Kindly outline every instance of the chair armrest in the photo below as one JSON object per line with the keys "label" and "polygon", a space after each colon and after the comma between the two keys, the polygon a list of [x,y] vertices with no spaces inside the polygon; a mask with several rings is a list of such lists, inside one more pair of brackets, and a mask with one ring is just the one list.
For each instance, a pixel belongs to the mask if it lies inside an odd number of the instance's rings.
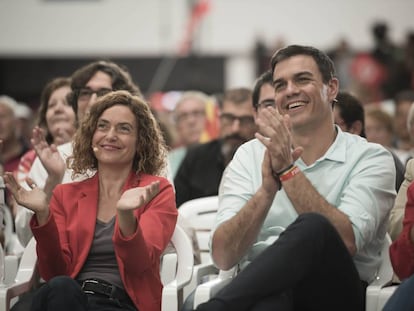
{"label": "chair armrest", "polygon": [[[13,298],[15,298],[29,291],[38,284],[39,280],[39,275],[36,267],[35,270],[31,269],[31,271],[27,270],[28,271],[21,271],[20,269],[16,277],[16,278],[12,284],[9,284],[0,286],[0,310],[9,311],[11,306],[13,305],[11,302]],[[21,276],[21,278],[18,277]]]}
{"label": "chair armrest", "polygon": [[12,284],[16,276],[18,269],[19,260],[18,256],[14,255],[8,255],[6,256],[5,257],[5,270],[4,283],[5,285]]}
{"label": "chair armrest", "polygon": [[370,283],[366,290],[366,311],[377,311],[378,309],[378,299],[383,288],[390,284],[392,280],[380,279],[382,278],[377,278],[372,282]]}
{"label": "chair armrest", "polygon": [[219,273],[219,269],[216,267],[211,263],[204,263],[194,266],[193,273],[190,283],[184,288],[184,299],[186,299],[191,292],[200,284],[201,284],[202,280],[204,277],[213,275],[216,277]]}
{"label": "chair armrest", "polygon": [[198,305],[207,301],[216,295],[218,291],[219,291],[232,281],[233,278],[236,273],[236,269],[235,267],[227,271],[221,270],[217,278],[202,284],[197,287],[195,291],[193,308],[196,309]]}
{"label": "chair armrest", "polygon": [[162,261],[160,269],[160,273],[161,279],[162,284],[167,284],[174,280],[176,274],[177,258],[177,254],[175,253],[167,253],[169,254],[165,254],[162,258]]}
{"label": "chair armrest", "polygon": [[176,280],[164,285],[162,293],[162,302],[161,311],[175,311],[180,310],[182,306],[180,303],[184,301],[183,296],[183,290],[186,285],[190,283],[191,279],[186,280],[177,276]]}

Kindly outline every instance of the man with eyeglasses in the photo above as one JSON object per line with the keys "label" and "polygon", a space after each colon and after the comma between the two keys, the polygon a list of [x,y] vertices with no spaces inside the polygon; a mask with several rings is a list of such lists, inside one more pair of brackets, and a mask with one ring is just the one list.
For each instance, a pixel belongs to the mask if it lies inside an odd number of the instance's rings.
{"label": "man with eyeglasses", "polygon": [[[68,101],[72,106],[77,117],[77,123],[79,124],[92,105],[96,102],[97,98],[115,90],[126,90],[135,95],[142,96],[141,92],[138,86],[134,84],[128,71],[112,61],[97,61],[88,64],[80,68],[74,72],[71,78],[71,87],[72,91],[68,96]],[[29,176],[37,186],[51,192],[56,184],[72,182],[72,170],[67,167],[61,180],[56,183],[45,186],[45,182],[47,178],[48,174],[39,159],[40,158],[36,158],[29,172]],[[16,232],[21,243],[25,246],[33,235],[28,224],[33,212],[29,210],[21,207],[17,213],[15,221],[16,225]],[[70,142],[56,147],[64,161],[72,154],[72,143]],[[82,176],[78,176],[77,180],[85,178]]]}
{"label": "man with eyeglasses", "polygon": [[180,166],[174,179],[174,183],[176,191],[176,202],[178,207],[183,203],[192,199],[214,195],[217,195],[220,181],[225,168],[232,158],[234,153],[240,145],[253,138],[256,131],[252,101],[252,93],[250,89],[244,88],[236,88],[227,90],[222,99],[222,103],[220,111],[220,138],[210,142],[189,148],[188,152]]}
{"label": "man with eyeglasses", "polygon": [[254,83],[252,96],[253,104],[256,114],[258,114],[266,108],[271,107],[275,108],[276,104],[274,99],[274,95],[275,95],[273,86],[272,81],[272,75],[271,71],[266,71],[260,75]]}
{"label": "man with eyeglasses", "polygon": [[173,112],[175,124],[175,128],[177,135],[177,143],[169,153],[169,160],[172,176],[174,177],[180,165],[186,154],[188,147],[200,143],[207,124],[206,107],[210,98],[202,92],[198,91],[187,91],[181,95],[177,102]]}

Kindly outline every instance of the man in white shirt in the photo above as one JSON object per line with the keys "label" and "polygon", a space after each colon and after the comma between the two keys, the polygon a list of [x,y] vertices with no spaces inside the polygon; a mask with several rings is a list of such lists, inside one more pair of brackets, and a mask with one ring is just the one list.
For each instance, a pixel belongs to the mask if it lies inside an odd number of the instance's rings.
{"label": "man in white shirt", "polygon": [[[272,70],[276,109],[270,105],[258,113],[257,122],[259,129],[255,139],[241,146],[224,173],[219,192],[220,202],[216,227],[213,231],[211,249],[213,260],[220,269],[226,270],[238,264],[242,270],[229,285],[208,302],[199,306],[198,310],[345,310],[365,310],[365,287],[373,280],[380,261],[380,251],[384,242],[388,215],[395,197],[395,170],[391,154],[381,146],[369,143],[363,138],[343,132],[333,122],[333,106],[339,87],[332,61],[322,52],[312,47],[298,46],[289,46],[278,51],[272,58]],[[280,227],[287,228],[279,237]]]}

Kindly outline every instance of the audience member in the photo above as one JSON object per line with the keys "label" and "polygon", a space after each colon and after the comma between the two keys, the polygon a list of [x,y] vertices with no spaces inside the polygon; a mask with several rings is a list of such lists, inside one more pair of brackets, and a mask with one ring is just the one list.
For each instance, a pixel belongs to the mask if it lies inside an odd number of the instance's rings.
{"label": "audience member", "polygon": [[[60,145],[71,141],[71,139],[75,131],[75,114],[73,108],[67,101],[67,95],[71,92],[70,85],[71,82],[69,78],[60,77],[53,79],[47,83],[42,92],[40,100],[40,105],[38,110],[37,125],[45,131],[45,140],[50,144]],[[36,155],[35,151],[32,149],[21,157],[17,172],[17,181],[20,183],[25,182]]]}
{"label": "audience member", "polygon": [[26,145],[30,145],[30,142],[31,132],[33,128],[33,112],[31,108],[25,103],[19,101],[16,112],[16,116],[18,120],[18,125],[20,132],[21,139],[23,140]]}
{"label": "audience member", "polygon": [[[89,110],[94,104],[99,97],[116,90],[126,90],[135,95],[141,96],[140,90],[133,82],[127,70],[112,62],[108,61],[97,61],[88,64],[80,68],[74,72],[71,78],[71,92],[68,96],[68,101],[73,108],[77,117],[77,123],[81,122]],[[24,209],[20,209],[17,214],[15,219],[16,227],[16,232],[22,245],[26,245],[32,236],[28,223],[32,215],[31,211]],[[46,179],[48,174],[38,158],[36,158],[29,172],[29,177],[35,182],[38,187],[43,189],[48,193],[52,191],[55,185],[50,185],[49,189],[44,189]],[[68,157],[72,155],[72,143],[68,142],[57,147],[57,149],[64,160]],[[73,176],[72,171],[69,167],[65,172],[61,181],[56,181],[56,184],[59,182],[65,183],[85,178],[85,176]],[[39,134],[36,128],[35,133]],[[48,144],[45,140],[43,144]]]}
{"label": "audience member", "polygon": [[260,75],[258,79],[255,81],[252,92],[252,101],[254,109],[256,113],[256,117],[262,110],[268,107],[276,107],[274,99],[273,79],[271,71],[266,71]]}
{"label": "audience member", "polygon": [[358,135],[365,138],[364,121],[364,109],[362,104],[356,97],[351,94],[347,92],[339,92],[336,98],[337,100],[334,105],[334,123],[340,127],[342,131],[347,132]]}
{"label": "audience member", "polygon": [[383,310],[386,311],[392,311],[396,310],[401,311],[414,309],[414,297],[412,294],[414,287],[414,225],[414,183],[411,183],[408,188],[407,193],[407,202],[405,208],[405,212],[402,231],[398,236],[398,238],[391,244],[390,251],[391,262],[395,273],[403,282],[398,287],[387,303]]}
{"label": "audience member", "polygon": [[232,158],[234,153],[241,144],[253,138],[256,130],[252,101],[252,93],[250,89],[244,88],[235,88],[226,91],[223,98],[220,114],[220,138],[212,141],[189,148],[186,155],[179,168],[174,180],[177,207],[189,200],[213,195],[217,195],[219,185],[224,169]]}
{"label": "audience member", "polygon": [[380,144],[387,148],[393,148],[394,128],[393,123],[392,116],[383,110],[379,108],[372,108],[365,111],[365,131],[366,137],[368,141]]}
{"label": "audience member", "polygon": [[[343,131],[358,135],[365,138],[365,134],[364,130],[365,126],[364,115],[364,108],[362,104],[358,98],[354,96],[347,92],[339,92],[337,96],[336,101],[334,105],[334,121]],[[396,186],[395,184],[396,191],[398,191],[404,179],[404,166],[394,152],[390,150],[394,161],[396,173]],[[380,115],[383,115],[382,110]]]}
{"label": "audience member", "polygon": [[[277,110],[269,106],[261,112],[256,122],[259,128],[256,138],[240,147],[223,175],[219,193],[220,201],[216,227],[212,236],[212,256],[215,263],[220,269],[226,270],[238,264],[242,270],[227,286],[208,302],[199,306],[198,310],[347,310],[365,310],[365,286],[374,279],[381,257],[380,251],[384,242],[388,214],[395,197],[395,171],[390,153],[379,145],[369,143],[361,137],[344,132],[334,124],[332,108],[339,86],[332,61],[322,52],[312,47],[289,46],[275,53],[271,62]],[[286,227],[285,231],[277,237],[273,231],[276,226]]]}
{"label": "audience member", "polygon": [[395,133],[395,141],[394,143],[396,148],[395,152],[400,158],[404,165],[406,161],[414,155],[414,133],[409,134],[412,127],[410,119],[408,118],[411,106],[414,102],[414,90],[405,90],[397,94],[394,99],[395,105],[394,125]]}
{"label": "audience member", "polygon": [[[410,156],[407,161],[405,172],[405,178],[399,189],[395,202],[393,209],[391,210],[390,217],[389,227],[388,231],[393,241],[398,237],[402,230],[403,224],[403,220],[407,198],[407,190],[414,178],[414,161]],[[408,112],[407,123],[408,132],[412,141],[414,142],[414,105],[411,106]]]}
{"label": "audience member", "polygon": [[19,104],[12,98],[3,94],[0,98],[0,139],[2,142],[2,148],[0,158],[4,168],[4,171],[12,172],[16,172],[20,159],[29,149],[29,148],[24,142],[20,134],[20,128],[15,125],[19,124],[16,114]]}
{"label": "audience member", "polygon": [[[12,192],[18,202],[35,212],[30,224],[37,242],[37,252],[40,275],[48,282],[37,291],[33,300],[32,310],[138,310],[160,310],[162,286],[159,273],[160,257],[171,238],[175,227],[177,214],[172,186],[164,177],[158,177],[166,165],[166,147],[158,125],[146,102],[126,91],[115,91],[100,98],[85,117],[74,138],[73,153],[68,162],[74,173],[83,175],[88,171],[95,171],[94,176],[83,181],[56,186],[51,197],[33,183],[30,190],[24,189],[17,183],[12,174],[6,173],[5,178],[7,188]],[[39,157],[49,173],[46,183],[61,178],[61,170],[65,165],[56,149],[34,138],[34,146]]]}
{"label": "audience member", "polygon": [[173,112],[178,142],[178,146],[169,152],[169,160],[172,176],[175,177],[177,171],[186,154],[188,147],[199,143],[206,126],[206,106],[209,99],[207,95],[198,91],[187,91],[189,92],[184,92],[178,101]]}
{"label": "audience member", "polygon": [[383,99],[392,99],[400,91],[410,87],[410,73],[405,66],[404,59],[403,50],[395,44],[389,35],[389,26],[385,21],[374,22],[371,29],[375,44],[371,54],[376,61],[384,68],[384,77],[379,86],[383,97]]}
{"label": "audience member", "polygon": [[410,159],[407,163],[404,176],[404,179],[399,189],[395,200],[394,205],[390,213],[388,229],[390,236],[393,241],[397,239],[401,232],[403,227],[403,219],[405,211],[405,207],[407,202],[407,191],[409,186],[412,182],[414,178],[414,159]]}

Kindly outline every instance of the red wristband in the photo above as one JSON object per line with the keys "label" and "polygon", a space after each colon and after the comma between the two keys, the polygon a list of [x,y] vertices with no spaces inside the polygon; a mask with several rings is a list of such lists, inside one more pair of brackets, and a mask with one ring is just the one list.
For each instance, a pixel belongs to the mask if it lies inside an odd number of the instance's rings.
{"label": "red wristband", "polygon": [[292,168],[280,175],[279,176],[280,181],[283,182],[288,180],[292,178],[300,172],[300,170],[297,166],[293,166]]}

